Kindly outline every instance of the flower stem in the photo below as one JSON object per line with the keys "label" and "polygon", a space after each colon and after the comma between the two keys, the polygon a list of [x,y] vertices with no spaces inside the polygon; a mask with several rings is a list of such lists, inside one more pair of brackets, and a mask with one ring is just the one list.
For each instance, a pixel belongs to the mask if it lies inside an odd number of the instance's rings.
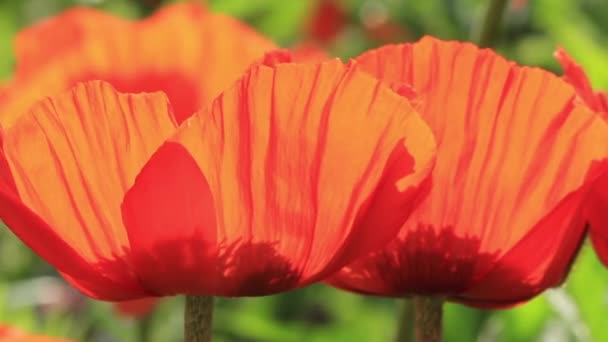
{"label": "flower stem", "polygon": [[414,310],[413,305],[411,300],[407,299],[400,300],[401,310],[398,325],[399,323],[398,332],[395,341],[398,342],[414,342]]}
{"label": "flower stem", "polygon": [[414,297],[413,299],[415,312],[415,333],[417,342],[440,342],[442,338],[442,306],[443,302],[442,299],[435,297]]}
{"label": "flower stem", "polygon": [[137,320],[138,334],[138,340],[141,342],[148,342],[150,339],[151,328],[152,318],[152,314],[151,313],[145,315]]}
{"label": "flower stem", "polygon": [[193,296],[187,295],[186,299],[184,319],[184,326],[185,330],[184,337],[184,342],[210,342],[212,338],[213,299],[213,297],[207,296]]}
{"label": "flower stem", "polygon": [[493,45],[498,34],[499,30],[502,20],[502,16],[508,0],[488,0],[489,6],[485,15],[478,42],[480,47],[489,47]]}

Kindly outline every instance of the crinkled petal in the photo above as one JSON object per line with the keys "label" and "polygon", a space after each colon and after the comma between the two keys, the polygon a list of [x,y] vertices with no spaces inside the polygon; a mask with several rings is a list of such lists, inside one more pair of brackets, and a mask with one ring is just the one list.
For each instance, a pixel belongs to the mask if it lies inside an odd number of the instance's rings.
{"label": "crinkled petal", "polygon": [[563,79],[573,86],[581,100],[594,111],[600,113],[604,118],[608,118],[608,97],[606,93],[602,92],[594,92],[591,84],[584,70],[561,46],[555,53],[555,57],[562,66],[564,70]]}
{"label": "crinkled petal", "polygon": [[[590,232],[591,240],[598,255],[604,264],[608,266],[608,224],[605,213],[608,206],[608,162],[597,166],[596,172],[601,174],[597,179],[592,189],[590,196],[585,205],[588,215],[588,219],[591,227]],[[608,95],[604,92],[594,92],[590,82],[584,70],[572,57],[568,55],[564,49],[560,47],[555,53],[555,56],[562,66],[564,70],[564,74],[563,78],[575,88],[580,99],[588,106],[606,120],[608,119]]]}
{"label": "crinkled petal", "polygon": [[158,150],[143,169],[123,203],[123,218],[126,225],[139,278],[159,294],[189,293],[236,296],[269,294],[299,287],[317,280],[355,258],[383,245],[393,237],[424,191],[424,182],[433,164],[434,140],[428,128],[405,99],[367,75],[334,60],[323,64],[278,64],[272,67],[259,65],[250,70],[238,83],[220,96],[209,110],[201,112],[183,124],[178,133]]}
{"label": "crinkled petal", "polygon": [[[66,276],[76,286],[88,295],[104,299],[123,299],[150,294],[140,287],[128,260],[129,242],[121,219],[120,206],[124,194],[149,156],[175,130],[175,122],[166,98],[163,94],[122,95],[106,83],[97,81],[78,85],[69,92],[40,102],[10,127],[4,130],[2,152],[6,163],[1,174],[10,176],[15,188],[5,187],[2,181],[0,218],[29,246]],[[103,283],[109,290],[99,290]]]}

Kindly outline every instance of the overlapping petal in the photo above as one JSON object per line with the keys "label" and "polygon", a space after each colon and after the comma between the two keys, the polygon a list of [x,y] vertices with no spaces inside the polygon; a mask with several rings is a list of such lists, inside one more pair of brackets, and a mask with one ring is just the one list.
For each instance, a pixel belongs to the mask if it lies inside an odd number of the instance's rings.
{"label": "overlapping petal", "polygon": [[604,118],[608,118],[608,95],[604,92],[595,92],[583,68],[562,48],[558,48],[555,53],[555,57],[562,66],[564,71],[563,79],[574,87],[580,99],[594,111],[600,113]]}
{"label": "overlapping petal", "polygon": [[208,13],[200,7],[192,3],[167,6],[148,18],[135,22],[130,22],[90,9],[75,8],[19,33],[16,41],[17,67],[15,78],[0,101],[0,121],[5,126],[9,126],[41,96],[58,94],[79,82],[98,79],[110,82],[118,91],[132,93],[162,91],[167,94],[179,123],[209,103],[244,72],[250,64],[262,56],[264,52],[275,47],[273,43],[234,19],[225,16]]}
{"label": "overlapping petal", "polygon": [[[592,178],[595,179],[595,183],[592,187],[592,190],[585,204],[586,216],[590,225],[590,236],[593,244],[598,255],[604,264],[608,266],[608,220],[605,214],[608,207],[608,163],[599,163],[594,166]],[[584,69],[570,56],[566,52],[563,48],[558,48],[554,55],[562,66],[564,70],[563,78],[574,87],[580,100],[605,120],[608,120],[608,95],[602,91],[594,91]]]}
{"label": "overlapping petal", "polygon": [[425,36],[419,43],[388,46],[368,52],[356,59],[363,68],[391,85],[405,83],[412,85],[419,98],[416,107],[435,134],[438,144],[437,164],[433,172],[433,186],[429,195],[413,213],[390,246],[344,269],[330,281],[335,285],[353,291],[383,295],[441,295],[476,306],[505,306],[525,300],[563,280],[585,232],[585,221],[580,211],[590,182],[587,176],[593,161],[605,158],[608,141],[608,129],[605,123],[576,100],[575,90],[557,77],[540,69],[521,67],[507,61],[490,50],[481,50],[468,43],[446,42]]}
{"label": "overlapping petal", "polygon": [[165,294],[183,293],[233,296],[270,294],[306,285],[335,271],[356,257],[381,246],[392,238],[426,189],[426,180],[434,159],[434,142],[431,132],[405,99],[362,72],[335,60],[320,64],[261,64],[254,67],[234,86],[222,94],[211,107],[186,121],[174,136],[157,151],[143,169],[123,203],[123,218],[128,232],[133,260],[139,279],[155,292]]}
{"label": "overlapping petal", "polygon": [[14,124],[3,131],[0,164],[0,219],[31,248],[65,275],[66,279],[90,296],[103,299],[117,300],[150,295],[140,284],[130,266],[128,238],[121,219],[120,206],[123,196],[148,158],[174,130],[176,125],[166,97],[163,93],[132,95],[119,94],[107,83],[97,81],[78,85],[70,91],[38,103],[28,112],[20,116]]}
{"label": "overlapping petal", "polygon": [[608,219],[605,212],[608,208],[608,162],[603,162],[595,164],[591,173],[590,178],[594,179],[594,183],[585,204],[585,214],[590,226],[590,238],[597,254],[602,262],[608,267]]}

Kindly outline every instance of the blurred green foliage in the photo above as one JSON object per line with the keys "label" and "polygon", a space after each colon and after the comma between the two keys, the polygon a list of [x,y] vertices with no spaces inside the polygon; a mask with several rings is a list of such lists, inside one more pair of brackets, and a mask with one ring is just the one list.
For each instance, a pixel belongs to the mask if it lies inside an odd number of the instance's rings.
{"label": "blurred green foliage", "polygon": [[[181,298],[171,298],[163,301],[152,316],[146,319],[146,324],[116,315],[110,304],[88,300],[66,287],[53,269],[38,258],[4,227],[0,227],[0,322],[10,323],[32,332],[73,338],[79,341],[137,341],[142,325],[149,327],[153,342],[181,340],[183,303]],[[266,298],[222,299],[217,302],[215,325],[216,341],[390,341],[395,333],[398,315],[397,302],[390,299],[364,297],[318,285]],[[599,262],[589,245],[583,248],[566,284],[516,308],[498,311],[481,311],[451,304],[445,307],[445,341],[552,341],[608,341],[608,272]],[[595,86],[608,89],[608,3],[604,0],[530,0],[512,2],[506,11],[503,28],[496,44],[497,51],[522,64],[539,66],[560,72],[552,55],[555,47],[560,44],[585,66]],[[479,0],[343,0],[349,16],[348,25],[327,48],[336,55],[345,58],[352,57],[369,48],[385,43],[416,39],[426,33],[446,39],[470,40],[476,38],[486,2]],[[125,17],[138,18],[153,10],[146,2],[132,0],[0,0],[0,79],[10,77],[14,64],[12,39],[21,28],[75,5],[94,6]],[[310,0],[210,0],[211,9],[239,17],[284,46],[290,46],[306,39],[306,24],[314,3]],[[378,38],[369,26],[369,15],[399,28],[393,36]]]}

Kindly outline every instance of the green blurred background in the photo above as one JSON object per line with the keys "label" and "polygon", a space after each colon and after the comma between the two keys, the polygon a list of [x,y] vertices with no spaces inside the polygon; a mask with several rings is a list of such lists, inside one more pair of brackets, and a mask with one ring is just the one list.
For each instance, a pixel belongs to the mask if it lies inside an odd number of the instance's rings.
{"label": "green blurred background", "polygon": [[[110,304],[88,300],[66,286],[53,269],[31,252],[4,227],[0,227],[0,323],[7,323],[35,333],[72,338],[78,341],[138,341],[141,329],[148,329],[152,341],[180,341],[182,333],[182,298],[166,298],[148,318],[138,320],[117,315]],[[388,299],[363,297],[317,285],[301,290],[264,298],[219,299],[216,306],[215,341],[391,341],[394,337],[401,303]],[[562,288],[551,290],[528,303],[513,309],[498,311],[479,311],[448,303],[444,323],[446,341],[608,341],[608,271],[601,267],[588,243],[582,250],[567,282]],[[494,41],[494,47],[505,56],[522,64],[540,66],[559,73],[558,66],[552,56],[555,46],[562,45],[586,68],[595,87],[608,89],[608,0],[512,0],[507,6],[501,31]],[[476,40],[488,1],[471,0],[343,0],[342,4],[346,14],[346,24],[332,40],[321,42],[331,53],[344,58],[352,57],[369,48],[386,43],[415,40],[426,33],[446,39]],[[0,79],[10,78],[14,64],[12,39],[21,28],[75,5],[93,6],[129,18],[140,18],[152,12],[155,1],[119,0],[0,0]],[[316,6],[316,0],[214,0],[206,2],[213,10],[237,16],[286,47],[311,40],[309,22]]]}

